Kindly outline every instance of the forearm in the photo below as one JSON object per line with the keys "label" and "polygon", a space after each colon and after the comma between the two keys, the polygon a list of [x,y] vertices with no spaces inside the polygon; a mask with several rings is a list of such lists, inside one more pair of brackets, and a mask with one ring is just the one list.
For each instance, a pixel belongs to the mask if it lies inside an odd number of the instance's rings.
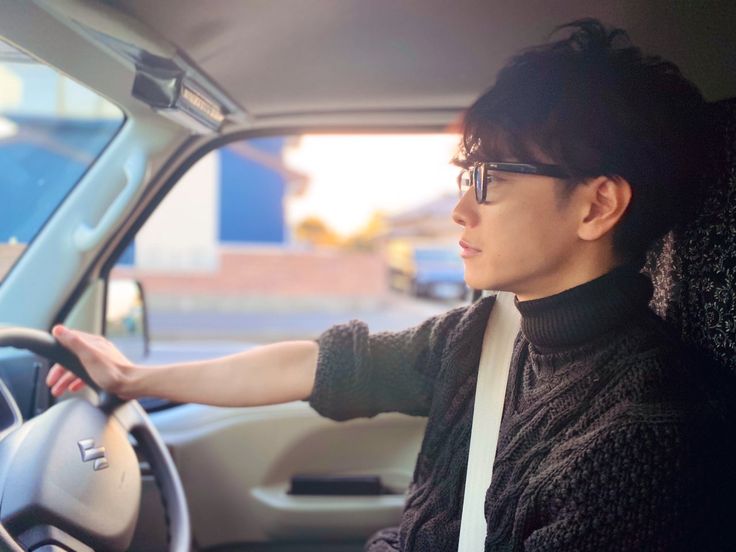
{"label": "forearm", "polygon": [[155,366],[132,366],[125,376],[121,394],[127,397],[155,396],[177,402],[189,402],[222,406],[253,406],[280,403],[309,398],[312,391],[317,364],[318,344],[312,341],[290,341],[261,346],[233,355],[210,360]]}

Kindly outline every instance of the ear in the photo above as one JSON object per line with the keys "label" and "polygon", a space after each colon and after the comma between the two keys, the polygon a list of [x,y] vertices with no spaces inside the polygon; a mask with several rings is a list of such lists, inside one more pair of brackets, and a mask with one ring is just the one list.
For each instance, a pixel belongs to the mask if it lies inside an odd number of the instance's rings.
{"label": "ear", "polygon": [[601,176],[593,179],[583,185],[583,195],[582,199],[583,215],[578,227],[578,235],[582,240],[593,241],[598,239],[610,232],[619,221],[630,204],[632,193],[630,184],[623,178],[612,178]]}

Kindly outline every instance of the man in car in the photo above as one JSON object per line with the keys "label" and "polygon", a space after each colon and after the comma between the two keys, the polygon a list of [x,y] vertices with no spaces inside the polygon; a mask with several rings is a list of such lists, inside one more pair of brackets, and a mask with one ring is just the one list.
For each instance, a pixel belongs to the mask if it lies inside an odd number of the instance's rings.
{"label": "man in car", "polygon": [[[499,73],[496,84],[466,112],[459,154],[461,196],[452,216],[462,229],[461,249],[467,283],[474,288],[514,292],[522,326],[515,341],[492,480],[484,505],[488,526],[486,551],[716,550],[735,549],[729,532],[734,488],[730,457],[730,379],[678,340],[673,331],[648,308],[653,284],[639,271],[650,244],[690,214],[696,202],[705,141],[702,135],[705,103],[699,91],[669,62],[642,55],[619,30],[610,32],[594,20],[572,23],[570,37],[521,52]],[[430,418],[399,527],[375,533],[365,547],[369,550],[457,550],[477,372],[484,331],[495,298],[490,297],[431,319],[404,332],[372,334],[359,320],[328,329],[318,340],[277,343],[216,360],[154,367],[135,366],[103,338],[56,326],[55,337],[78,355],[94,380],[103,388],[127,398],[151,395],[176,401],[240,407],[307,399],[318,412],[338,421],[392,411]],[[56,365],[46,380],[55,396],[81,388],[82,382]]]}

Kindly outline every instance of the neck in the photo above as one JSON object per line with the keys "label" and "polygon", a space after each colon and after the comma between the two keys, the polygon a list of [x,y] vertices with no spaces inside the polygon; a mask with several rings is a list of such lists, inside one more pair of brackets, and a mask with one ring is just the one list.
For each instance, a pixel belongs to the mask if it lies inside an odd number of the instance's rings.
{"label": "neck", "polygon": [[623,265],[599,277],[554,295],[533,300],[519,301],[517,296],[516,304],[522,316],[522,331],[529,341],[541,350],[565,349],[579,345],[606,334],[610,330],[643,314],[648,307],[653,288],[650,279],[642,274],[633,265]]}
{"label": "neck", "polygon": [[526,301],[539,299],[557,294],[596,279],[610,272],[623,264],[608,256],[601,258],[594,254],[583,255],[574,261],[565,264],[553,273],[536,279],[524,288],[520,288],[515,294],[518,301]]}
{"label": "neck", "polygon": [[599,267],[595,269],[587,270],[577,270],[564,275],[556,274],[540,282],[535,282],[534,289],[530,289],[520,290],[516,295],[517,301],[531,301],[536,299],[540,299],[561,293],[566,290],[574,288],[607,274],[618,267],[615,266],[607,266],[603,268]]}

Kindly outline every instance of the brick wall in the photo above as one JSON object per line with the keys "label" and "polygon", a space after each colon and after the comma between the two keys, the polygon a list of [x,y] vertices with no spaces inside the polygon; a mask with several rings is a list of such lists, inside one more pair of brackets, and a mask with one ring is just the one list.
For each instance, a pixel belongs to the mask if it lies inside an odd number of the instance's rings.
{"label": "brick wall", "polygon": [[208,303],[218,308],[250,306],[260,301],[271,302],[278,301],[305,302],[327,300],[374,299],[387,293],[386,264],[379,253],[348,252],[336,250],[300,251],[277,249],[223,249],[219,253],[218,267],[215,271],[200,273],[147,272],[126,267],[116,267],[112,277],[134,277],[143,283],[149,305],[160,308],[195,307]]}

